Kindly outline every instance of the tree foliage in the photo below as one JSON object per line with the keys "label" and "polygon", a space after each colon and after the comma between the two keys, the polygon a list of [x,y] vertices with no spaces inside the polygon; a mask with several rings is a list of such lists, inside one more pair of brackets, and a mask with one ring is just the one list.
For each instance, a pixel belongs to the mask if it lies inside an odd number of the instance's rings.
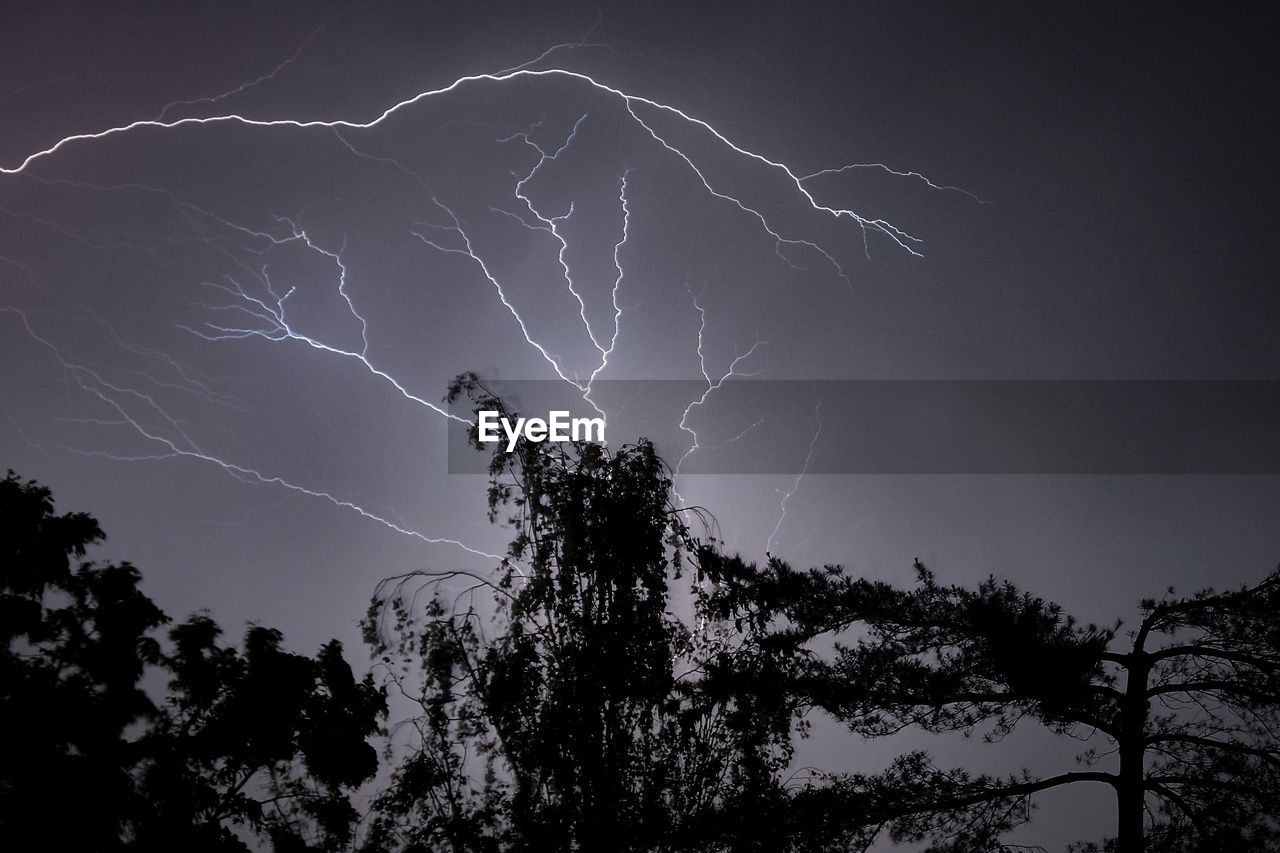
{"label": "tree foliage", "polygon": [[[838,566],[802,571],[773,556],[761,567],[722,552],[708,514],[675,505],[670,475],[651,444],[643,440],[611,451],[591,443],[522,444],[490,460],[489,517],[510,525],[512,543],[494,573],[420,570],[381,583],[363,625],[384,683],[355,678],[334,641],[312,658],[286,652],[279,631],[252,626],[240,646],[222,645],[218,625],[203,613],[175,625],[141,592],[136,568],[83,561],[103,532],[88,514],[55,515],[49,491],[11,475],[0,483],[0,722],[8,738],[0,771],[0,837],[11,846],[101,850],[246,850],[253,839],[282,851],[351,849],[358,817],[350,793],[379,768],[370,740],[387,710],[387,686],[408,715],[387,740],[394,767],[358,845],[365,851],[500,853],[531,851],[865,851],[885,838],[942,853],[1009,851],[1008,833],[1030,819],[1032,794],[1066,785],[1103,785],[1115,793],[1116,836],[1077,844],[1081,853],[1187,853],[1280,850],[1280,569],[1252,586],[1143,600],[1132,629],[1080,624],[1054,604],[992,577],[974,586],[946,585],[917,561],[915,585],[905,588],[855,577]],[[861,739],[911,732],[981,734],[994,744],[1025,723],[1084,743],[1076,768],[995,776],[939,766],[925,750],[909,751],[878,772],[836,770],[788,778],[794,743],[818,710]],[[469,375],[450,388],[485,409],[504,408]]]}
{"label": "tree foliage", "polygon": [[[1078,624],[1059,607],[992,578],[973,588],[943,585],[917,561],[918,585],[908,590],[852,577],[838,567],[801,572],[774,558],[763,569],[727,560],[718,572],[723,585],[715,603],[721,613],[745,612],[766,641],[791,649],[797,662],[788,689],[806,703],[825,710],[858,735],[877,737],[910,728],[930,732],[985,730],[987,740],[997,741],[1022,721],[1035,721],[1052,732],[1101,743],[1080,756],[1085,768],[1042,777],[1029,772],[1003,779],[935,769],[925,753],[912,753],[878,776],[832,776],[831,795],[845,804],[849,826],[885,827],[896,839],[934,840],[937,849],[1001,850],[1001,836],[1026,816],[1017,803],[1037,791],[1077,783],[1107,784],[1116,793],[1116,837],[1081,849],[1139,851],[1275,850],[1280,838],[1280,645],[1280,571],[1242,589],[1145,600],[1133,631]],[[833,655],[816,655],[811,642],[820,636],[836,637]]]}
{"label": "tree foliage", "polygon": [[[279,631],[255,626],[246,635],[243,651],[218,645],[219,627],[206,615],[196,615],[157,638],[156,631],[171,620],[139,589],[140,574],[131,564],[97,565],[80,559],[105,536],[95,519],[85,513],[55,514],[50,490],[10,474],[0,484],[0,626],[5,643],[0,656],[0,724],[7,738],[0,770],[0,837],[15,849],[144,850],[248,850],[244,833],[269,839],[277,850],[337,850],[349,843],[356,816],[349,799],[350,789],[374,775],[377,754],[367,741],[385,710],[385,697],[369,678],[357,683],[334,640],[314,659],[284,652]],[[157,702],[143,687],[149,673],[168,676],[168,692]]]}
{"label": "tree foliage", "polygon": [[[33,483],[22,484],[12,472],[0,484],[0,632],[5,644],[0,656],[0,727],[6,741],[0,772],[0,837],[17,842],[18,849],[38,849],[21,843],[46,839],[65,849],[105,849],[128,829],[128,818],[147,806],[130,772],[140,757],[139,745],[125,737],[127,729],[158,710],[139,684],[146,663],[158,663],[161,651],[149,633],[168,620],[136,587],[141,575],[129,564],[102,566],[74,562],[105,537],[96,520],[83,513],[54,515],[51,493]],[[70,806],[75,803],[75,820],[67,820]]]}
{"label": "tree foliage", "polygon": [[162,660],[171,677],[168,698],[142,741],[147,753],[138,775],[144,791],[162,794],[135,833],[138,843],[151,850],[182,843],[197,847],[242,847],[230,827],[244,826],[269,839],[276,851],[348,849],[359,817],[348,793],[377,772],[377,752],[367,740],[378,731],[377,719],[385,713],[385,697],[369,677],[357,683],[337,641],[328,642],[314,659],[284,651],[279,630],[256,626],[247,630],[243,651],[217,645],[220,629],[209,617],[198,614],[169,632],[175,650]]}
{"label": "tree foliage", "polygon": [[[652,446],[644,441],[611,452],[588,442],[559,447],[523,442],[513,454],[495,453],[491,469],[490,510],[510,512],[514,538],[495,580],[458,572],[418,573],[388,581],[374,600],[365,628],[391,679],[417,707],[407,753],[380,805],[378,845],[418,850],[536,850],[781,849],[768,841],[784,820],[770,821],[782,800],[778,776],[790,756],[790,710],[756,695],[713,695],[700,689],[700,676],[711,659],[746,667],[748,655],[708,620],[698,584],[679,600],[677,581],[693,568],[705,544],[695,542],[671,499],[671,482]],[[478,394],[477,406],[500,408],[471,377],[462,377],[453,392]]]}

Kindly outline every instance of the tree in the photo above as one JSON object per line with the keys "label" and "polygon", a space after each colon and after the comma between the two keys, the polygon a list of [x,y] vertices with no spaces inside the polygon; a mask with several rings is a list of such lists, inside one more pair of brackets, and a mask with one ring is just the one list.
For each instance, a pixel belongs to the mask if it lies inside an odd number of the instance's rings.
{"label": "tree", "polygon": [[243,652],[216,644],[221,629],[207,615],[195,615],[169,633],[175,651],[162,657],[162,665],[170,674],[169,695],[141,742],[145,752],[136,776],[152,807],[134,831],[134,849],[248,849],[231,829],[242,826],[270,840],[275,851],[348,850],[359,815],[350,801],[350,791],[374,776],[377,769],[377,752],[367,739],[379,731],[378,719],[386,713],[385,693],[374,685],[371,675],[357,683],[336,639],[324,645],[315,659],[283,651],[280,631],[255,625],[247,630]]}
{"label": "tree", "polygon": [[[335,850],[349,842],[354,818],[349,790],[373,775],[377,754],[367,741],[385,710],[385,698],[369,677],[356,683],[336,641],[326,645],[314,660],[282,651],[280,632],[256,626],[248,631],[243,652],[215,644],[220,630],[208,615],[197,615],[168,631],[168,644],[154,634],[170,619],[139,589],[140,573],[129,564],[103,566],[77,561],[105,537],[97,522],[85,513],[55,514],[50,490],[10,474],[0,484],[0,597],[0,726],[7,737],[0,769],[0,838],[15,849],[142,850],[249,850],[234,829],[238,826],[269,839],[278,850]],[[170,675],[169,693],[158,703],[142,687],[148,669]]]}
{"label": "tree", "polygon": [[[942,585],[917,561],[917,587],[906,590],[851,577],[839,567],[801,572],[774,558],[763,569],[725,560],[717,570],[719,612],[745,611],[764,642],[788,647],[797,658],[789,689],[806,703],[824,709],[859,735],[880,736],[911,727],[930,732],[967,731],[985,725],[993,742],[1028,718],[1061,735],[1100,739],[1107,746],[1083,754],[1084,769],[1044,777],[1025,773],[1004,780],[936,769],[925,753],[911,753],[879,776],[832,775],[827,802],[845,804],[844,831],[886,826],[900,839],[934,838],[945,850],[999,850],[1001,834],[1024,818],[1017,804],[1034,792],[1068,784],[1105,784],[1116,793],[1116,838],[1081,849],[1138,853],[1149,851],[1275,850],[1280,840],[1280,634],[1280,569],[1250,587],[1144,600],[1137,627],[1130,632],[1080,625],[1054,605],[992,578],[972,589]],[[812,652],[814,638],[852,636],[825,657]]]}
{"label": "tree", "polygon": [[[682,620],[672,587],[705,545],[695,542],[671,499],[671,482],[652,445],[643,441],[611,452],[589,442],[556,445],[521,442],[514,453],[495,452],[491,466],[490,519],[506,506],[516,535],[495,579],[458,571],[418,572],[388,580],[374,598],[366,623],[367,637],[386,667],[387,677],[417,707],[406,754],[377,806],[380,816],[371,847],[465,851],[575,850],[780,849],[769,842],[786,820],[771,821],[782,801],[778,775],[791,754],[789,709],[752,696],[713,695],[698,689],[699,676],[708,658],[733,659],[739,654],[705,617],[696,583]],[[450,391],[478,395],[477,408],[502,408],[472,377],[463,376]]]}
{"label": "tree", "polygon": [[139,684],[146,664],[159,662],[160,650],[150,633],[168,619],[137,587],[140,575],[130,564],[102,566],[72,562],[105,537],[97,522],[85,513],[54,515],[51,493],[33,482],[24,484],[11,471],[0,484],[0,632],[5,644],[0,656],[0,729],[5,736],[4,759],[0,764],[0,836],[16,848],[111,849],[147,805],[130,772],[141,756],[137,743],[126,738],[126,731],[157,710]]}

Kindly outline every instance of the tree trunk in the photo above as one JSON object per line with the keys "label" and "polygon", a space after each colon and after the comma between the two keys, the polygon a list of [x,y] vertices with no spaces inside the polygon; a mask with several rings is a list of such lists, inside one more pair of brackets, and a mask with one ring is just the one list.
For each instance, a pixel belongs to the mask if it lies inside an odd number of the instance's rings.
{"label": "tree trunk", "polygon": [[1121,715],[1118,748],[1120,764],[1116,787],[1118,820],[1117,831],[1117,853],[1145,853],[1144,824],[1145,790],[1144,786],[1145,724],[1149,708],[1146,693],[1151,664],[1148,656],[1138,648],[1127,665],[1127,682]]}

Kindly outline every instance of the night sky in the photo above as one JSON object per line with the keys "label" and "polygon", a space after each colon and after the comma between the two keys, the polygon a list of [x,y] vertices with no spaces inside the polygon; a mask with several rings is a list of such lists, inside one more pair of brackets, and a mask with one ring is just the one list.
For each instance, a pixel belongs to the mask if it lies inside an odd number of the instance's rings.
{"label": "night sky", "polygon": [[[672,465],[690,448],[681,413],[729,374],[802,385],[811,380],[1280,380],[1277,176],[1280,29],[1270,4],[1196,5],[1174,13],[1108,4],[701,4],[578,4],[310,3],[94,4],[81,1],[8,10],[0,45],[0,462],[51,487],[61,509],[93,512],[111,539],[95,557],[135,562],[149,594],[173,616],[206,607],[234,636],[248,620],[280,627],[298,651],[337,635],[363,668],[356,624],[380,578],[420,568],[493,569],[510,533],[487,524],[483,478],[450,472],[442,398],[451,377],[468,369],[493,380],[670,380],[663,405],[608,398],[610,445],[653,434]],[[759,448],[787,474],[677,477],[680,495],[715,514],[728,547],[760,560],[767,549],[799,566],[841,562],[863,575],[908,583],[916,556],[950,584],[999,574],[1100,624],[1132,616],[1139,597],[1259,579],[1280,560],[1280,477],[1273,474],[832,474],[803,468],[809,452],[850,437],[816,391],[786,412],[717,410],[714,390],[686,422],[706,445],[747,433],[759,419],[792,424]],[[1109,831],[1104,790],[1040,795],[1040,816],[1020,838],[1052,845]],[[1051,746],[1027,732],[996,748],[929,740],[941,757],[988,770],[1070,768],[1077,743]],[[800,748],[801,761],[855,769],[881,766],[903,743],[868,743],[823,730]]]}

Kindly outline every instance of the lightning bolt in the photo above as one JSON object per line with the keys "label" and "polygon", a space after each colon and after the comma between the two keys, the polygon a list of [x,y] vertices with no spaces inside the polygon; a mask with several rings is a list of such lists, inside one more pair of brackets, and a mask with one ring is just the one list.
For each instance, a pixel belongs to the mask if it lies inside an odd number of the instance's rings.
{"label": "lightning bolt", "polygon": [[[225,310],[243,314],[261,323],[256,326],[232,326],[206,321],[204,330],[181,326],[201,338],[211,341],[256,337],[271,341],[293,340],[330,354],[357,361],[370,373],[391,386],[406,399],[451,420],[468,425],[472,422],[412,393],[395,377],[375,366],[369,357],[368,323],[358,311],[347,289],[347,271],[340,252],[329,251],[318,246],[304,230],[291,221],[286,220],[292,229],[293,239],[302,241],[307,248],[331,260],[339,270],[337,290],[344,300],[352,316],[359,322],[362,346],[359,352],[332,345],[297,330],[288,320],[286,302],[294,292],[294,287],[280,295],[273,288],[266,266],[259,272],[269,297],[259,298],[248,293],[240,282],[230,278],[226,283],[208,282],[207,286],[230,297],[227,304],[209,306],[215,310]],[[288,242],[273,239],[277,243]]]}
{"label": "lightning bolt", "polygon": [[849,218],[864,232],[879,232],[913,255],[920,255],[915,246],[923,241],[884,219],[863,217],[851,209],[821,205],[804,185],[804,180],[785,164],[737,145],[705,121],[690,115],[679,108],[607,85],[584,73],[556,68],[539,70],[519,68],[502,73],[463,76],[444,87],[426,90],[392,105],[373,118],[363,122],[346,119],[257,119],[233,113],[202,117],[188,117],[175,120],[143,119],[95,132],[70,135],[45,148],[29,155],[14,167],[0,166],[0,174],[22,174],[37,163],[79,142],[98,141],[144,129],[170,130],[183,127],[237,124],[249,127],[342,130],[369,130],[409,107],[453,92],[475,83],[503,83],[524,78],[573,81],[620,101],[634,121],[665,149],[681,160],[691,169],[707,192],[734,205],[757,220],[778,245],[802,245],[819,252],[845,277],[845,273],[828,251],[808,240],[783,237],[763,213],[727,192],[717,190],[690,156],[667,139],[638,113],[647,108],[659,114],[674,116],[681,122],[706,132],[729,151],[781,173],[815,212],[827,214],[836,219]]}
{"label": "lightning bolt", "polygon": [[[871,237],[878,235],[911,255],[920,256],[921,239],[885,219],[861,215],[849,207],[820,202],[810,186],[819,177],[867,167],[924,183],[934,190],[972,193],[880,164],[852,164],[806,173],[738,144],[708,122],[670,104],[620,89],[579,71],[536,67],[557,52],[593,45],[585,40],[553,46],[532,60],[498,72],[464,76],[396,102],[367,118],[262,118],[236,112],[170,117],[178,109],[215,108],[277,77],[301,57],[308,46],[331,21],[327,17],[284,60],[259,77],[214,96],[167,103],[155,117],[67,136],[0,169],[0,175],[108,192],[128,189],[162,193],[204,247],[230,263],[235,271],[202,285],[210,300],[192,305],[208,314],[202,322],[176,325],[205,342],[229,342],[252,339],[304,347],[332,358],[355,363],[410,404],[451,421],[471,423],[432,402],[378,364],[371,353],[371,325],[352,292],[346,240],[320,239],[303,225],[303,217],[274,215],[272,231],[239,224],[165,191],[135,183],[103,187],[49,178],[39,173],[80,147],[136,135],[236,126],[267,131],[288,130],[332,134],[352,155],[398,169],[416,180],[430,217],[405,230],[434,254],[465,257],[489,286],[531,350],[603,418],[608,415],[592,398],[593,384],[610,370],[625,325],[621,297],[627,277],[624,265],[633,224],[630,167],[617,176],[617,238],[612,247],[612,282],[608,283],[610,314],[603,327],[590,319],[588,285],[575,276],[567,228],[576,212],[573,202],[553,213],[537,202],[531,188],[538,176],[572,152],[580,132],[592,124],[591,112],[582,112],[556,146],[540,143],[537,124],[495,138],[498,144],[517,144],[533,153],[533,165],[513,174],[515,211],[490,206],[490,211],[546,238],[565,289],[577,308],[577,325],[594,353],[584,369],[575,368],[537,333],[475,237],[473,227],[455,207],[432,192],[426,180],[395,158],[369,154],[351,140],[356,133],[374,130],[414,108],[455,95],[532,83],[555,86],[563,94],[590,94],[619,107],[635,129],[675,163],[707,195],[742,215],[772,241],[777,258],[794,269],[801,252],[813,253],[851,288],[850,278],[833,251],[780,223],[762,204],[713,176],[708,158],[722,155],[756,168],[789,193],[789,201],[817,216],[852,225],[869,255]],[[128,458],[191,458],[220,468],[240,481],[273,486],[325,501],[425,543],[454,545],[478,557],[503,558],[452,539],[433,537],[388,519],[350,500],[220,456],[203,448],[183,422],[168,413],[154,394],[113,382],[37,332],[23,309],[0,307],[19,316],[27,335],[47,349],[80,389],[114,413],[103,425],[126,426],[160,451]],[[307,330],[293,309],[296,290],[265,256],[270,249],[302,249],[328,266],[357,344],[340,344]],[[685,406],[678,425],[690,442],[674,469],[677,475],[688,456],[704,447],[691,420],[729,379],[755,375],[741,369],[766,343],[758,338],[720,370],[710,368],[706,345],[710,322],[700,294],[687,287],[697,319],[695,351],[705,390]],[[156,350],[127,344],[117,335],[116,344],[140,358],[163,361],[181,381],[157,386],[195,393],[224,405],[232,401],[193,379],[177,360]],[[814,410],[816,425],[801,472],[780,500],[778,521],[768,539],[770,548],[786,517],[787,505],[807,471],[821,429],[820,400]],[[100,250],[116,243],[89,239],[46,218],[2,209],[7,216],[22,217]],[[243,251],[264,258],[256,268],[222,245],[228,233],[249,242]],[[0,256],[1,263],[35,277],[29,266],[20,259]],[[739,441],[763,422],[758,420],[727,441]]]}
{"label": "lightning bolt", "polygon": [[[585,385],[578,385],[585,399],[590,402],[590,384],[607,366],[609,357],[617,343],[621,311],[616,300],[623,275],[619,254],[626,239],[629,216],[626,197],[626,172],[620,179],[619,201],[622,212],[622,236],[614,248],[613,259],[618,274],[612,289],[613,327],[608,347],[600,342],[588,319],[586,302],[576,286],[566,256],[570,245],[558,226],[573,215],[573,207],[560,216],[547,216],[540,212],[525,191],[526,186],[546,163],[554,161],[569,148],[588,115],[583,114],[574,124],[570,133],[554,153],[549,154],[531,139],[531,130],[515,134],[498,141],[505,142],[518,138],[538,152],[539,159],[532,169],[516,183],[514,193],[540,224],[534,225],[519,217],[515,217],[525,228],[547,231],[560,245],[557,255],[568,290],[579,306],[579,317],[591,343],[599,355],[599,362]],[[598,413],[606,414],[592,403]]]}
{"label": "lightning bolt", "polygon": [[[754,372],[738,372],[739,364],[754,355],[757,349],[767,343],[757,338],[745,352],[735,353],[726,370],[713,380],[708,364],[705,349],[705,336],[707,329],[707,312],[699,301],[699,294],[695,294],[690,286],[686,284],[693,306],[699,317],[699,327],[697,331],[696,348],[700,372],[706,386],[701,395],[686,406],[682,413],[678,427],[690,436],[690,444],[674,466],[674,471],[678,475],[685,461],[697,451],[703,448],[696,431],[689,421],[695,409],[705,406],[710,398],[725,382],[734,377],[748,378],[758,374]],[[762,423],[761,419],[721,444],[737,441]],[[683,498],[676,492],[677,499],[683,504]],[[708,449],[721,445],[708,445]]]}
{"label": "lightning bolt", "polygon": [[776,537],[786,519],[787,505],[799,488],[802,480],[808,472],[814,451],[822,431],[821,408],[821,399],[815,399],[814,415],[815,429],[810,439],[804,460],[800,470],[795,477],[790,487],[782,493],[779,502],[779,515],[777,521],[766,542],[766,553],[772,553]]}
{"label": "lightning bolt", "polygon": [[320,22],[289,56],[279,63],[270,71],[263,74],[255,79],[213,96],[176,100],[171,102],[161,109],[157,117],[162,122],[170,111],[180,107],[193,107],[201,105],[213,105],[244,93],[274,79],[287,68],[297,62],[304,51],[330,24],[330,14],[332,7],[328,7]]}
{"label": "lightning bolt", "polygon": [[920,181],[932,190],[957,192],[980,204],[987,205],[992,203],[963,188],[950,185],[938,185],[924,175],[915,171],[902,171],[896,170],[882,163],[870,163],[866,164],[851,164],[834,168],[823,169],[803,176],[799,178],[802,183],[821,176],[842,174],[848,171],[859,169],[874,169],[897,177],[910,178]]}
{"label": "lightning bolt", "polygon": [[[281,487],[296,493],[327,501],[337,507],[352,511],[397,533],[434,545],[451,545],[473,555],[502,562],[502,556],[474,548],[456,539],[430,536],[417,530],[402,526],[355,503],[324,491],[304,487],[278,476],[264,473],[253,468],[232,463],[204,451],[184,429],[180,422],[168,415],[151,396],[135,389],[121,387],[105,379],[97,372],[85,365],[75,362],[60,348],[36,332],[25,312],[9,307],[0,307],[0,312],[16,314],[30,337],[48,349],[54,358],[81,389],[104,404],[119,416],[116,420],[94,419],[104,425],[127,425],[138,435],[149,442],[161,445],[165,450],[157,454],[123,457],[99,451],[78,451],[91,455],[98,455],[121,461],[159,460],[185,457],[216,465],[238,480]],[[128,396],[139,399],[171,428],[176,438],[144,425],[137,416],[130,413],[119,398]]]}
{"label": "lightning bolt", "polygon": [[416,231],[411,232],[428,246],[442,253],[462,255],[471,259],[477,266],[486,280],[492,285],[500,301],[516,322],[526,342],[535,348],[560,379],[582,390],[586,390],[576,379],[568,374],[560,359],[545,346],[534,338],[524,318],[505,292],[502,284],[491,270],[488,263],[476,250],[468,233],[455,213],[443,203],[435,201],[436,205],[451,218],[452,226],[434,226],[443,230],[451,230],[461,240],[462,246],[447,246]]}

